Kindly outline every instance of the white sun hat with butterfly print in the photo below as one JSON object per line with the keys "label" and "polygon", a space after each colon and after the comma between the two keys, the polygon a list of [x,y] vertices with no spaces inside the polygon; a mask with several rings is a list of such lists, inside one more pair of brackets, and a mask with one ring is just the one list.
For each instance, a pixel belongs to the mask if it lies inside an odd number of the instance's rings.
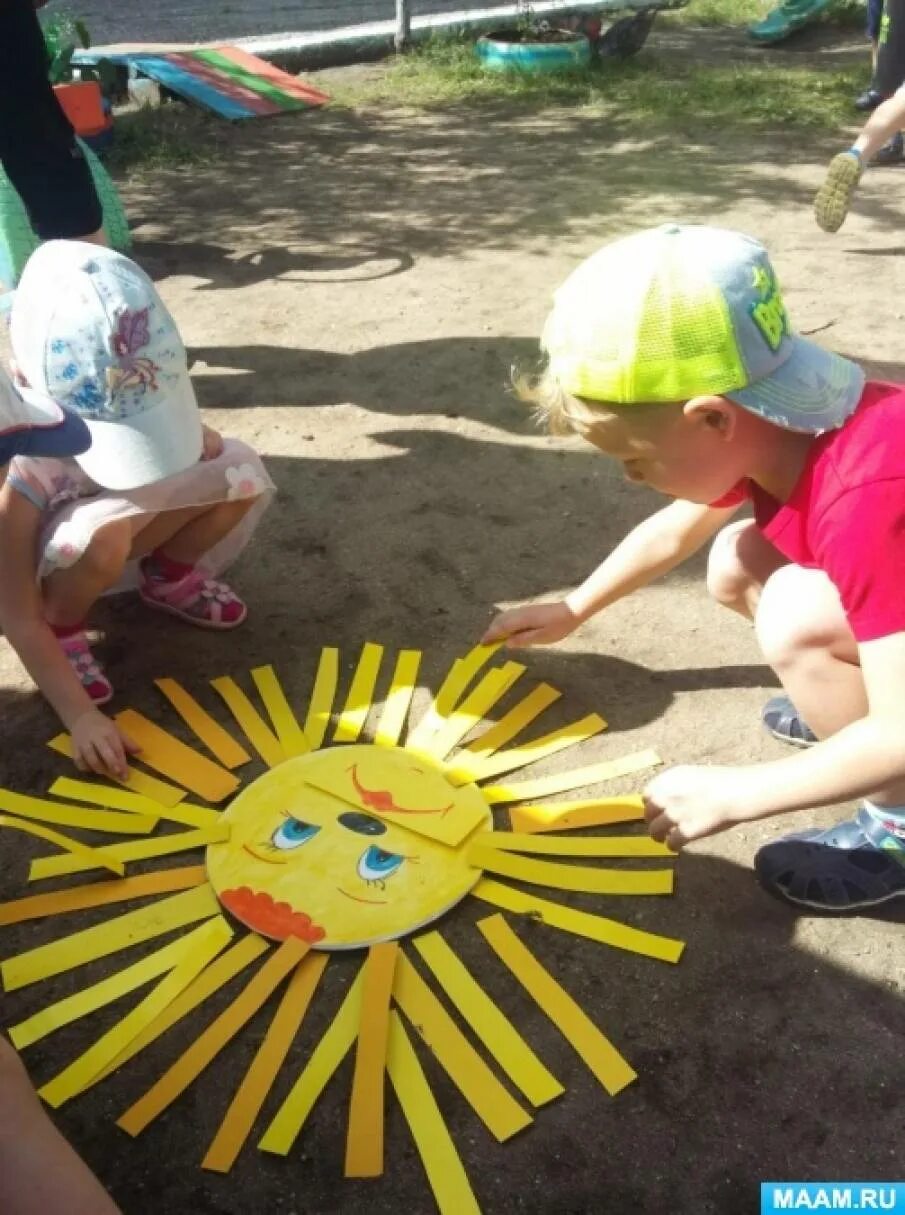
{"label": "white sun hat with butterfly print", "polygon": [[10,321],[10,339],[17,366],[31,387],[82,417],[91,433],[91,447],[76,459],[88,476],[103,488],[117,490],[135,489],[180,473],[200,460],[202,449],[202,422],[187,367],[185,348],[175,324],[148,276],[136,264],[117,252],[84,242],[50,241],[39,247],[27,262],[14,297]]}

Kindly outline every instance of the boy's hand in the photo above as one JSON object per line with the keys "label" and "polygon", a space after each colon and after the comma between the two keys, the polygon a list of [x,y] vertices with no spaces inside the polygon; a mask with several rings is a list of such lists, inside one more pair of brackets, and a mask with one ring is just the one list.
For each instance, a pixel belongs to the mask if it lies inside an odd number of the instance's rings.
{"label": "boy's hand", "polygon": [[513,648],[556,643],[572,633],[581,622],[563,600],[552,603],[531,605],[505,610],[497,615],[481,639],[482,645],[500,641]]}
{"label": "boy's hand", "polygon": [[222,436],[215,430],[205,425],[202,427],[203,433],[203,447],[201,459],[204,461],[215,460],[222,454],[224,445]]}
{"label": "boy's hand", "polygon": [[127,756],[139,753],[140,747],[112,721],[97,709],[92,708],[77,718],[70,731],[72,742],[73,759],[77,768],[82,772],[90,771],[102,776],[108,776],[121,780],[127,779]]}
{"label": "boy's hand", "polygon": [[740,768],[709,766],[679,766],[668,769],[649,782],[643,792],[645,818],[651,837],[677,851],[689,842],[713,834],[747,818],[740,791],[744,786],[744,775]]}

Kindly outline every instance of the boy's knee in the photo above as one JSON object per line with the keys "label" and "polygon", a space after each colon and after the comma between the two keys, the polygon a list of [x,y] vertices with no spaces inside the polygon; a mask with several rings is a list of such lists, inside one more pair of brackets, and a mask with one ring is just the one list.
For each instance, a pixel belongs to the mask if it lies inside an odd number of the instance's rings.
{"label": "boy's knee", "polygon": [[746,558],[747,535],[752,526],[748,520],[727,525],[716,537],[711,547],[708,559],[706,582],[708,592],[715,601],[723,606],[735,608],[745,602],[747,592],[755,580]]}
{"label": "boy's knee", "polygon": [[787,565],[774,572],[765,583],[755,617],[755,629],[764,657],[774,669],[787,668],[795,663],[800,663],[805,656],[829,649],[837,639],[839,630],[833,612],[823,610],[823,588],[815,586],[816,579],[822,577],[815,571],[805,570],[796,565]]}

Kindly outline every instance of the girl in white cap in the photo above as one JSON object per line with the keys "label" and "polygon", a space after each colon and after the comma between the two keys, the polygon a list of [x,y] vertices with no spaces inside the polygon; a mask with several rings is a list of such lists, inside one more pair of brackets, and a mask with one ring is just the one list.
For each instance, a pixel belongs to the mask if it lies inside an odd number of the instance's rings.
{"label": "girl in white cap", "polygon": [[135,588],[147,606],[203,628],[223,630],[239,626],[248,614],[244,603],[217,575],[242,551],[275,488],[255,452],[202,426],[180,335],[148,276],[119,253],[81,242],[52,241],[37,249],[26,266],[12,306],[10,336],[17,372],[24,385],[79,416],[91,438],[90,448],[68,460],[22,454],[14,458],[0,496],[0,544],[4,552],[4,577],[0,583],[0,626],[71,735],[78,767],[120,777],[132,744],[98,708],[111,698],[114,689],[90,649],[85,619],[96,600],[107,592]]}

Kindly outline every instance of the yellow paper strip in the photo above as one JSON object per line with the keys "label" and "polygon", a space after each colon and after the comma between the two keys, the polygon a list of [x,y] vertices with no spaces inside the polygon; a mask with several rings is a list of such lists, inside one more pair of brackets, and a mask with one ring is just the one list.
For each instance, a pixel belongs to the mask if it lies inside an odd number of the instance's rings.
{"label": "yellow paper strip", "polygon": [[523,673],[526,668],[519,663],[507,662],[504,666],[489,671],[433,735],[424,743],[423,752],[434,759],[443,760],[480,721]]}
{"label": "yellow paper strip", "polygon": [[351,1047],[358,1033],[361,1016],[361,1005],[364,973],[362,969],[356,977],[330,1024],[258,1145],[261,1150],[283,1156],[287,1155],[318,1098]]}
{"label": "yellow paper strip", "polygon": [[125,872],[122,862],[98,855],[101,850],[95,850],[80,842],[39,824],[0,814],[0,828],[17,830],[49,842],[60,848],[65,850],[60,856],[64,859],[69,859],[78,865],[84,863],[87,868],[102,867],[120,875]]}
{"label": "yellow paper strip", "polygon": [[200,827],[216,826],[220,820],[219,811],[182,802],[171,806],[156,802],[144,795],[128,791],[116,786],[96,784],[59,777],[48,790],[55,795],[140,815],[160,818],[190,826]]}
{"label": "yellow paper strip", "polygon": [[617,797],[566,801],[545,805],[526,805],[510,809],[510,822],[514,832],[535,833],[610,825],[644,820],[644,808],[641,796]]}
{"label": "yellow paper strip", "polygon": [[68,890],[26,897],[0,905],[0,926],[4,926],[133,899],[147,895],[174,892],[197,886],[207,881],[206,871],[203,865],[167,870],[111,881],[98,882]]}
{"label": "yellow paper strip", "polygon": [[455,766],[446,775],[453,785],[485,780],[502,773],[523,767],[583,742],[607,728],[607,722],[595,712],[529,743],[497,753],[487,759],[470,761],[467,756],[458,757]]}
{"label": "yellow paper strip", "polygon": [[530,1124],[532,1120],[503,1086],[458,1028],[437,998],[405,956],[400,954],[397,961],[393,994],[396,1001],[413,1027],[425,1041],[466,1099],[494,1136],[502,1142]]}
{"label": "yellow paper strip", "polygon": [[662,762],[655,751],[647,750],[624,756],[614,760],[600,761],[582,768],[532,780],[499,786],[485,786],[482,791],[485,798],[490,804],[534,799],[612,779],[657,765]]}
{"label": "yellow paper strip", "polygon": [[136,1137],[195,1080],[213,1059],[258,1010],[309,949],[308,943],[295,936],[284,940],[237,997],[149,1090],[117,1120],[117,1126]]}
{"label": "yellow paper strip", "polygon": [[387,1068],[395,1092],[425,1169],[440,1215],[480,1215],[480,1211],[465,1170],[398,1013],[392,1011],[390,1019]]}
{"label": "yellow paper strip", "polygon": [[125,710],[115,715],[115,721],[141,748],[139,758],[143,764],[172,779],[178,779],[180,784],[206,801],[217,803],[231,795],[239,785],[239,780],[233,774],[194,750],[144,716],[133,710]]}
{"label": "yellow paper strip", "polygon": [[676,854],[665,845],[642,835],[618,836],[567,837],[494,831],[483,834],[480,843],[484,846],[501,850],[543,855],[575,857],[627,858],[674,858]]}
{"label": "yellow paper strip", "polygon": [[9,1037],[18,1050],[22,1050],[60,1028],[93,1012],[171,970],[185,955],[204,943],[209,935],[209,922],[137,962],[105,979],[48,1006],[8,1030]]}
{"label": "yellow paper strip", "polygon": [[202,1168],[226,1174],[232,1168],[275,1081],[305,1015],[321,975],[330,957],[322,952],[308,954],[296,967],[263,1041],[256,1054],[202,1163]]}
{"label": "yellow paper strip", "polygon": [[540,1106],[561,1095],[565,1089],[545,1066],[520,1034],[476,981],[460,959],[442,938],[439,932],[434,931],[414,938],[414,945],[459,1012],[499,1065],[533,1106]]}
{"label": "yellow paper strip", "polygon": [[248,697],[231,677],[222,677],[211,681],[213,687],[223,699],[250,743],[267,766],[273,768],[284,762],[287,757],[275,734],[271,731]]}
{"label": "yellow paper strip", "polygon": [[543,683],[538,686],[484,733],[465,748],[469,753],[481,758],[488,756],[517,736],[520,732],[561,696],[560,692],[549,685]]}
{"label": "yellow paper strip", "polygon": [[[176,806],[188,794],[186,790],[162,781],[154,776],[128,767],[126,780],[115,782],[120,786],[168,807]],[[55,737],[47,744],[51,749],[72,760],[72,748],[70,736],[64,733]]]}
{"label": "yellow paper strip", "polygon": [[251,757],[217,720],[213,718],[175,679],[164,678],[153,681],[185,723],[214,756],[223,767],[233,769],[251,761]]}
{"label": "yellow paper strip", "polygon": [[174,895],[48,944],[31,949],[0,964],[0,971],[6,991],[11,991],[117,952],[170,931],[219,914],[219,904],[210,886],[206,885]]}
{"label": "yellow paper strip", "polygon": [[384,1170],[384,1078],[388,1037],[390,1006],[398,948],[396,940],[370,946],[364,969],[362,1004],[348,1125],[344,1176],[361,1178],[380,1176]]}
{"label": "yellow paper strip", "polygon": [[325,647],[321,652],[303,732],[314,750],[321,747],[328,727],[339,676],[339,650],[332,647]]}
{"label": "yellow paper strip", "polygon": [[299,756],[310,751],[311,747],[303,732],[287,699],[272,666],[270,665],[253,669],[251,675],[263,703],[278,737],[279,744],[287,757]]}
{"label": "yellow paper strip", "polygon": [[232,928],[219,916],[213,923],[204,926],[207,935],[202,941],[196,942],[191,952],[184,954],[170,974],[157,985],[151,993],[82,1055],[37,1092],[54,1109],[98,1082],[104,1069],[115,1066],[115,1061],[127,1044],[182,992],[224,946],[232,934]]}
{"label": "yellow paper strip", "polygon": [[102,1079],[110,1071],[121,1066],[160,1037],[168,1030],[225,985],[252,962],[268,951],[269,945],[264,939],[254,934],[248,934],[240,939],[205,969],[190,986],[173,1001],[151,1024],[137,1036],[98,1078]]}
{"label": "yellow paper strip", "polygon": [[614,1096],[638,1077],[634,1070],[573,999],[541,964],[499,914],[477,922],[477,926],[497,954],[579,1055],[609,1094]]}
{"label": "yellow paper strip", "polygon": [[383,653],[383,646],[368,641],[363,647],[351,684],[345,705],[340,715],[333,736],[333,743],[357,741],[364,726],[372,701]]}
{"label": "yellow paper strip", "polygon": [[157,817],[145,816],[101,810],[87,810],[82,807],[31,797],[0,789],[0,810],[22,817],[63,826],[120,834],[146,834],[153,830],[159,821]]}
{"label": "yellow paper strip", "polygon": [[500,647],[501,642],[489,646],[479,645],[463,658],[454,661],[424,716],[410,733],[406,746],[416,750],[423,749],[430,737],[453,711],[466,688],[481,667],[485,665]]}
{"label": "yellow paper strip", "polygon": [[527,883],[555,889],[607,895],[667,895],[673,893],[674,873],[673,868],[650,870],[631,870],[572,865],[536,860],[475,842],[469,849],[467,856],[468,863],[492,873]]}
{"label": "yellow paper strip", "polygon": [[172,855],[227,840],[230,834],[229,823],[221,823],[213,827],[100,847],[91,851],[90,856],[62,855],[38,858],[30,864],[29,881],[35,881],[65,874],[88,871],[103,866],[109,868],[116,864]]}
{"label": "yellow paper strip", "polygon": [[383,709],[374,739],[376,745],[391,747],[399,745],[416,685],[422,652],[413,650],[402,650],[398,656],[390,688],[385,699]]}
{"label": "yellow paper strip", "polygon": [[472,895],[503,909],[531,916],[550,926],[615,947],[672,963],[678,962],[684,950],[684,943],[676,939],[646,932],[617,921],[591,913],[579,911],[519,890],[490,879],[482,879],[471,891]]}

